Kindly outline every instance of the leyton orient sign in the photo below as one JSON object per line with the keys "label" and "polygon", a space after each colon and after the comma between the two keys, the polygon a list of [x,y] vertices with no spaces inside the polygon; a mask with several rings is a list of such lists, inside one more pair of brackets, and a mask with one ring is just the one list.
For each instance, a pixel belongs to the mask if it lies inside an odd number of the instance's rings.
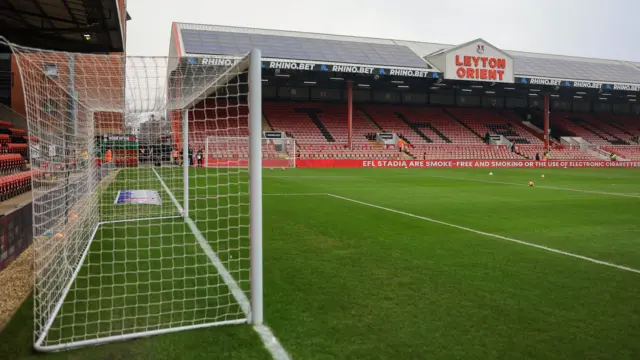
{"label": "leyton orient sign", "polygon": [[453,49],[446,53],[445,78],[447,79],[471,81],[477,81],[503,83],[514,83],[514,63],[512,58],[503,52],[482,40],[477,40]]}
{"label": "leyton orient sign", "polygon": [[452,80],[505,83],[514,83],[514,60],[506,53],[495,47],[482,39],[478,39],[455,47],[428,55],[426,59],[438,69],[444,69],[444,78]]}

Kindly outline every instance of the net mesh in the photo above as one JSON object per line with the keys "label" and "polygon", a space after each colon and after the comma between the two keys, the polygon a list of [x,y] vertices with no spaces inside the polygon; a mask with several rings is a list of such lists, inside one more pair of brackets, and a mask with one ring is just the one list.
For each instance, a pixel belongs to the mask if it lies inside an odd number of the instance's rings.
{"label": "net mesh", "polygon": [[248,163],[231,168],[198,167],[190,162],[204,153],[208,136],[248,136],[248,57],[240,58],[228,65],[206,65],[193,58],[131,57],[108,55],[91,55],[41,51],[12,46],[20,68],[24,91],[32,153],[35,268],[35,345],[39,350],[55,350],[164,332],[212,325],[246,322],[250,310],[246,295],[250,292],[249,191]]}
{"label": "net mesh", "polygon": [[[226,168],[233,167],[244,167],[248,166],[250,149],[249,142],[249,137],[209,136],[206,140],[205,149],[202,157],[197,158],[197,166],[202,167]],[[262,166],[272,168],[291,168],[295,167],[296,156],[295,151],[295,141],[290,138],[280,138],[274,139],[266,138],[262,138]]]}

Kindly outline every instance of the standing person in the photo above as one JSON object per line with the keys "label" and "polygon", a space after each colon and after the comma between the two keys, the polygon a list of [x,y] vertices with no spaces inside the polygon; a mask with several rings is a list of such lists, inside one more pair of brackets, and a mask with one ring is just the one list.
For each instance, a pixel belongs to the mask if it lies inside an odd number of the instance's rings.
{"label": "standing person", "polygon": [[172,153],[173,161],[174,165],[178,165],[178,156],[179,152],[178,151],[175,147]]}
{"label": "standing person", "polygon": [[188,150],[189,166],[193,166],[193,151],[192,147],[189,147]]}
{"label": "standing person", "polygon": [[196,155],[197,163],[198,167],[203,167],[203,149],[201,149],[203,148],[199,149]]}
{"label": "standing person", "polygon": [[113,158],[112,150],[109,148],[108,147],[106,151],[105,150],[104,161],[102,165],[102,176],[106,176],[107,175],[109,170],[112,166],[112,162]]}
{"label": "standing person", "polygon": [[85,148],[82,153],[82,168],[86,168],[88,164],[88,152]]}
{"label": "standing person", "polygon": [[105,162],[107,163],[111,163],[113,159],[113,157],[112,150],[109,148],[108,147],[105,153]]}

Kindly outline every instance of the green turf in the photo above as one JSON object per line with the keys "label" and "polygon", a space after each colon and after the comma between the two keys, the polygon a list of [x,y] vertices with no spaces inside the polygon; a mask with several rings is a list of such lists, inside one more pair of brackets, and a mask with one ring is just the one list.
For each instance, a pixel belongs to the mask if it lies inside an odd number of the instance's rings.
{"label": "green turf", "polygon": [[[407,213],[548,247],[640,270],[640,180],[640,171],[633,169],[497,169],[491,177],[488,170],[378,169],[265,171],[264,194],[329,193],[405,213],[396,213],[324,195],[264,197],[265,319],[294,359],[413,359],[418,358],[441,359],[640,359],[640,274],[626,271],[412,217]],[[109,358],[190,359],[230,358],[253,359],[269,357],[249,326],[227,326],[179,333],[53,355],[44,358],[93,359]],[[221,256],[244,244],[220,241],[226,237],[245,239],[247,223],[228,221],[227,214],[246,213],[246,194],[225,200],[214,196],[238,189],[228,184],[247,180],[224,171],[197,170],[190,197],[197,197],[189,213]],[[171,239],[160,238],[160,249],[173,249],[162,258],[190,259],[176,278],[185,278],[190,264],[202,264],[192,270],[210,269],[205,274],[219,284],[215,269],[209,267],[193,236],[178,221],[148,231],[182,234]],[[31,358],[31,303],[26,303],[0,338],[0,358]],[[177,169],[160,172],[178,199],[183,199]],[[148,248],[151,244],[103,243],[102,253],[111,248]],[[242,278],[247,264],[224,256],[228,266]],[[143,255],[139,250],[120,253],[125,259]],[[107,283],[112,274],[102,267],[100,276]],[[172,289],[182,290],[186,284],[171,284]],[[197,314],[180,320],[196,320],[203,316]],[[153,239],[138,229],[136,236]],[[167,281],[175,274],[159,274]],[[139,172],[121,176],[136,178]],[[233,232],[218,233],[221,227]],[[124,233],[114,237],[130,238]]]}

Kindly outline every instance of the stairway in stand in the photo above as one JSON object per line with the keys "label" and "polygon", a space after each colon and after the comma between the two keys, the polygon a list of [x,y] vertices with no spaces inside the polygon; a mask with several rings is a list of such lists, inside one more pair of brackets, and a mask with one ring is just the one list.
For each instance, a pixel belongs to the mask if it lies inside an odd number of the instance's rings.
{"label": "stairway in stand", "polygon": [[433,143],[433,140],[431,139],[424,133],[414,124],[409,121],[404,115],[396,111],[395,115],[406,124],[424,140],[428,143]]}
{"label": "stairway in stand", "polygon": [[324,125],[315,112],[309,112],[308,115],[321,132],[325,138],[328,142],[335,142],[335,139]]}

